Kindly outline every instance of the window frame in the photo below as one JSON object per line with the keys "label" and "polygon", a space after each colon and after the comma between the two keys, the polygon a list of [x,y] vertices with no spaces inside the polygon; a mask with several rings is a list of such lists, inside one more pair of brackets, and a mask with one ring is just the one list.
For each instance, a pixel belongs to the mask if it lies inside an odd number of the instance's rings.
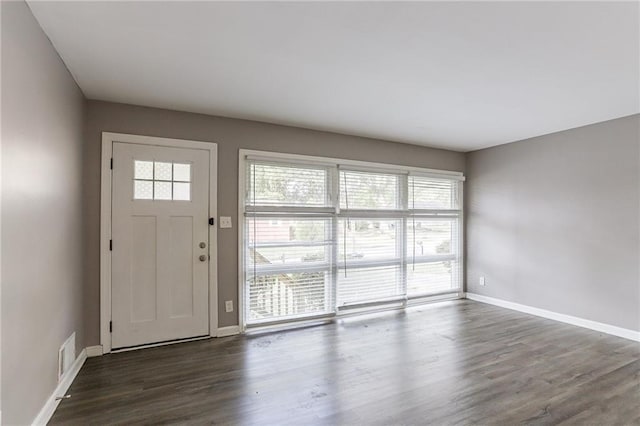
{"label": "window frame", "polygon": [[[272,219],[279,218],[289,213],[312,213],[319,219],[331,218],[333,238],[338,235],[338,220],[347,218],[354,219],[387,219],[398,218],[401,224],[398,233],[404,233],[405,237],[399,238],[401,270],[405,296],[397,298],[400,303],[399,307],[407,307],[409,300],[439,298],[444,294],[456,298],[463,297],[464,257],[464,174],[460,172],[392,164],[256,150],[239,149],[238,188],[238,313],[240,332],[246,331],[246,297],[245,220],[247,216],[257,216]],[[455,218],[458,225],[456,241],[452,241],[459,251],[459,255],[452,249],[453,253],[426,256],[416,260],[415,265],[450,260],[458,260],[457,269],[459,288],[451,291],[408,296],[407,291],[407,267],[412,264],[408,261],[407,224],[413,217],[417,220],[424,219]],[[327,169],[327,207],[267,206],[257,208],[247,204],[249,189],[247,183],[249,174],[249,165],[251,161],[297,167],[322,167]],[[398,187],[401,209],[349,209],[341,208],[340,179],[340,170],[370,173],[386,173],[399,175]],[[457,181],[457,209],[411,209],[409,205],[409,176],[414,176]],[[360,305],[348,305],[343,311],[336,303],[337,288],[335,278],[344,265],[338,258],[338,250],[333,249],[333,259],[329,259],[332,272],[331,286],[333,290],[331,296],[331,302],[336,307],[335,312],[301,318],[303,322],[330,318],[352,309],[359,309]],[[250,327],[266,327],[299,321],[294,318],[270,320]],[[367,302],[361,306],[372,305]]]}

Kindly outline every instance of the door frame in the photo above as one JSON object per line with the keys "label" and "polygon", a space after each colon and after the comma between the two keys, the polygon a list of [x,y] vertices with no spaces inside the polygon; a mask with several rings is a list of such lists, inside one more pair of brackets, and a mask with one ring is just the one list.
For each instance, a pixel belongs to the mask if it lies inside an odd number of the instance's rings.
{"label": "door frame", "polygon": [[[111,353],[111,335],[110,326],[112,306],[111,294],[112,286],[112,262],[110,246],[112,223],[112,175],[111,162],[114,142],[118,142],[176,148],[189,148],[209,151],[209,217],[214,219],[215,225],[209,227],[209,337],[218,337],[218,305],[217,244],[217,143],[136,135],[107,132],[102,132],[101,179],[100,240],[100,343],[102,347],[102,353]],[[140,345],[140,347],[153,346],[158,344]]]}

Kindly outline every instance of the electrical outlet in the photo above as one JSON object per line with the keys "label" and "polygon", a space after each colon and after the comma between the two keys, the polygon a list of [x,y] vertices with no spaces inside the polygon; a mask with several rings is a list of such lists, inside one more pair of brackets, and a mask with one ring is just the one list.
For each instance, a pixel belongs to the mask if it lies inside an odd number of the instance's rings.
{"label": "electrical outlet", "polygon": [[227,313],[232,312],[233,312],[233,301],[230,300],[225,302],[225,309]]}
{"label": "electrical outlet", "polygon": [[479,285],[481,286],[485,286],[485,277],[483,276],[482,275],[479,279]]}
{"label": "electrical outlet", "polygon": [[231,217],[227,217],[221,216],[220,219],[219,224],[220,222],[220,228],[232,228],[232,222]]}

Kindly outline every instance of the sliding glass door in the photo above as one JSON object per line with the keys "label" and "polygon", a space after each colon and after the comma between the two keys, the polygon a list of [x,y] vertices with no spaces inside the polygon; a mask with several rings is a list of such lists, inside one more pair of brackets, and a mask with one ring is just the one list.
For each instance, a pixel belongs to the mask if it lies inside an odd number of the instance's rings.
{"label": "sliding glass door", "polygon": [[244,324],[250,326],[330,315],[341,309],[404,301],[410,298],[461,291],[461,204],[462,178],[459,174],[426,172],[401,167],[379,170],[376,166],[336,160],[309,161],[304,157],[270,155],[244,158],[243,230],[242,289],[244,296]]}

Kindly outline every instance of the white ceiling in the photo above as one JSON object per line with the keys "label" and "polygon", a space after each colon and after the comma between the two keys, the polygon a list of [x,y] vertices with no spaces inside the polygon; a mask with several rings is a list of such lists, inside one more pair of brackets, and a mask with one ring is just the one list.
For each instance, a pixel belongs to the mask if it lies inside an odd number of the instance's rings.
{"label": "white ceiling", "polygon": [[331,3],[311,2],[43,2],[29,1],[31,9],[88,98],[263,121],[466,151],[500,144],[619,117],[639,113],[639,7],[637,2],[443,2],[335,2]]}

